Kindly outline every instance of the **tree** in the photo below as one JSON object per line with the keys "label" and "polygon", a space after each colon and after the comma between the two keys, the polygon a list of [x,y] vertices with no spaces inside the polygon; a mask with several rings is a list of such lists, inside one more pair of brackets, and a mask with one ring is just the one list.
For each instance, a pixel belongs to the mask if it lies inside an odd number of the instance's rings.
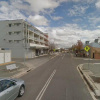
{"label": "tree", "polygon": [[54,43],[53,42],[49,42],[49,51],[53,51],[56,47]]}
{"label": "tree", "polygon": [[81,40],[78,40],[76,46],[76,48],[79,52],[82,48],[83,50],[83,44]]}

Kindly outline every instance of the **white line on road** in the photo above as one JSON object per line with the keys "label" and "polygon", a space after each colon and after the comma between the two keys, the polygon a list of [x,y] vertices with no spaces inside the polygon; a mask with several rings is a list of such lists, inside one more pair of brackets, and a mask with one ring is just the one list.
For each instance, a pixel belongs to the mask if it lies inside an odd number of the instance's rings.
{"label": "white line on road", "polygon": [[65,53],[62,58],[63,59],[65,55]]}
{"label": "white line on road", "polygon": [[44,96],[43,95],[45,92],[47,88],[50,83],[56,72],[56,70],[54,70],[52,74],[50,76],[42,89],[39,93],[35,100],[42,100],[40,99]]}
{"label": "white line on road", "polygon": [[83,59],[86,60],[94,60],[92,59]]}

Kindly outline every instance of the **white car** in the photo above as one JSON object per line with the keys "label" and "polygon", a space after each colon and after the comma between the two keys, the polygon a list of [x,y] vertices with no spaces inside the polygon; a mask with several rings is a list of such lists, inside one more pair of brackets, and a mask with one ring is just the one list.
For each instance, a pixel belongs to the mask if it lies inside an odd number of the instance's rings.
{"label": "white car", "polygon": [[25,91],[25,84],[23,80],[17,79],[8,79],[0,78],[0,100],[15,100],[15,98],[19,96],[19,97],[23,96],[23,95]]}

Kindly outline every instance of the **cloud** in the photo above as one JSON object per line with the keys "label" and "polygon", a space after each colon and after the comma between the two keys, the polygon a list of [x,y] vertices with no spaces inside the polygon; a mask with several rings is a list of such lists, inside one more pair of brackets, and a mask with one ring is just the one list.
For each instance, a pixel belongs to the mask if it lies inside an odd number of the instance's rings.
{"label": "cloud", "polygon": [[0,20],[8,20],[21,19],[26,19],[26,17],[17,10],[11,10],[7,8],[2,6],[1,8],[0,6]]}
{"label": "cloud", "polygon": [[19,10],[14,7],[14,5],[7,3],[9,2],[4,1],[0,1],[0,20],[7,20],[20,19],[26,19],[26,18]]}
{"label": "cloud", "polygon": [[63,17],[57,16],[53,16],[52,19],[56,21],[56,20],[60,20],[64,18]]}
{"label": "cloud", "polygon": [[70,8],[69,11],[68,15],[71,16],[82,16],[84,13],[85,15],[85,13],[88,8],[88,6],[84,6],[74,5],[71,10]]}
{"label": "cloud", "polygon": [[76,22],[81,22],[83,20],[80,18],[76,19],[73,19],[73,22],[78,23]]}
{"label": "cloud", "polygon": [[96,26],[99,28],[100,28],[100,26]]}
{"label": "cloud", "polygon": [[96,8],[100,9],[100,0],[96,0],[98,1],[95,3]]}
{"label": "cloud", "polygon": [[66,2],[68,0],[26,0],[30,5],[32,10],[36,13],[38,14],[42,12],[47,12],[45,13],[49,12],[48,13],[54,12],[52,11],[59,6],[61,6],[59,5],[63,2]]}
{"label": "cloud", "polygon": [[[59,5],[63,2],[66,2],[66,0],[9,0],[9,2],[5,1],[0,1],[0,20],[5,20],[10,19],[8,20],[13,19],[11,20],[16,19],[23,19],[27,20],[35,25],[40,25],[47,26],[49,23],[48,19],[44,16],[44,15],[48,13],[52,13],[56,7],[61,6]],[[54,16],[53,18],[52,16],[53,20],[58,20],[62,19],[62,17],[56,16]]]}
{"label": "cloud", "polygon": [[53,27],[55,28],[47,27],[38,27],[40,30],[49,34],[49,40],[55,41],[56,45],[59,47],[72,47],[70,46],[78,42],[76,41],[78,40],[82,40],[83,43],[85,43],[85,41],[89,40],[90,42],[95,41],[93,40],[99,37],[100,37],[100,29],[92,30],[85,30],[81,28],[76,24],[67,24],[61,27]]}
{"label": "cloud", "polygon": [[32,16],[30,15],[27,20],[31,23],[32,23],[36,26],[42,25],[43,26],[47,26],[49,22],[44,16],[38,15]]}
{"label": "cloud", "polygon": [[86,3],[87,4],[88,3],[90,4],[96,1],[94,0],[70,0],[68,1],[79,2]]}
{"label": "cloud", "polygon": [[93,16],[91,17],[92,18],[88,17],[89,22],[93,24],[93,25],[97,25],[95,24],[100,23],[100,17]]}

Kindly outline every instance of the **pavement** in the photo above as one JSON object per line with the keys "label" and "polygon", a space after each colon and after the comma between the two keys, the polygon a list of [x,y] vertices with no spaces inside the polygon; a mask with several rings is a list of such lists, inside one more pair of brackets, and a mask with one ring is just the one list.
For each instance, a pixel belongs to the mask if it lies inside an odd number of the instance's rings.
{"label": "pavement", "polygon": [[[0,77],[13,77],[13,76],[23,72],[23,71],[28,70],[28,67],[23,65],[23,64],[16,62],[11,62],[13,63],[8,64],[10,63],[2,65],[0,67]],[[10,70],[12,71],[7,70],[6,66],[11,65],[13,64],[17,64],[15,65],[19,68],[18,69]]]}
{"label": "pavement", "polygon": [[[20,98],[15,99],[18,100],[93,100],[93,99],[90,94],[88,90],[86,85],[85,85],[83,80],[80,75],[77,69],[77,66],[80,64],[89,62],[86,60],[80,59],[76,59],[72,58],[70,54],[68,53],[63,53],[59,55],[40,66],[33,70],[21,77],[20,78],[24,80],[26,84],[26,90],[24,96]],[[89,63],[94,62],[98,63],[98,61],[95,61],[93,60]]]}
{"label": "pavement", "polygon": [[79,69],[86,80],[89,86],[92,90],[94,93],[96,99],[97,97],[97,100],[100,100],[100,63],[87,63],[85,64],[81,64],[79,67]]}
{"label": "pavement", "polygon": [[[26,72],[30,72],[28,71],[33,70],[43,64],[47,62],[51,59],[57,55],[58,55],[58,53],[54,53],[56,54],[42,56],[30,59],[26,59],[24,63],[24,60],[22,59],[13,59],[13,62],[2,64],[0,66],[0,77],[5,77],[14,78],[18,78],[23,75],[26,74],[28,73]],[[17,64],[15,65],[19,68],[18,69],[10,70],[12,71],[7,70],[6,66],[8,65],[12,65],[10,64]]]}

